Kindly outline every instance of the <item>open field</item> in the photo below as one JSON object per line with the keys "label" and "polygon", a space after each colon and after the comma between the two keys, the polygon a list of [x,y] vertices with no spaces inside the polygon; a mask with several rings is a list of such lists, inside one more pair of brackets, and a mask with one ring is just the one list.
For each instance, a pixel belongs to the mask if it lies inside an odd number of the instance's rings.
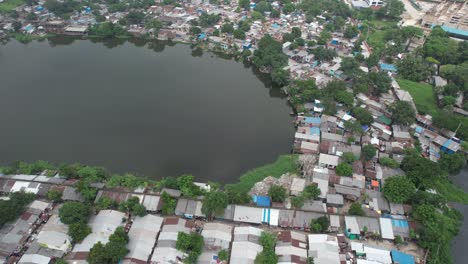
{"label": "open field", "polygon": [[431,85],[424,83],[419,83],[403,79],[397,79],[398,84],[400,85],[401,89],[408,91],[411,95],[419,112],[428,113],[432,115],[436,114],[439,110],[434,97],[432,87]]}

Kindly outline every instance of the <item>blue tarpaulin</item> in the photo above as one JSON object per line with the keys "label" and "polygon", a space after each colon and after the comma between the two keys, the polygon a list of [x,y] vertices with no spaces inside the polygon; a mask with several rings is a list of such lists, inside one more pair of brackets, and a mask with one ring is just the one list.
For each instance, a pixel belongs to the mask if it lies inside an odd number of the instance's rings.
{"label": "blue tarpaulin", "polygon": [[382,63],[381,62],[380,67],[382,70],[396,72],[397,70],[396,66],[392,64],[388,64]]}
{"label": "blue tarpaulin", "polygon": [[397,250],[391,250],[391,255],[394,263],[403,264],[414,264],[415,262],[414,257],[411,255],[401,252]]}
{"label": "blue tarpaulin", "polygon": [[206,34],[204,33],[200,33],[198,37],[198,39],[204,39],[206,36]]}
{"label": "blue tarpaulin", "polygon": [[255,202],[257,206],[268,207],[270,207],[271,204],[270,197],[266,196],[259,196],[253,195],[252,197],[254,202]]}
{"label": "blue tarpaulin", "polygon": [[305,117],[304,120],[305,123],[314,124],[318,124],[318,126],[321,122],[321,119],[318,117]]}
{"label": "blue tarpaulin", "polygon": [[320,135],[320,128],[316,127],[312,127],[311,129],[310,127],[310,135]]}

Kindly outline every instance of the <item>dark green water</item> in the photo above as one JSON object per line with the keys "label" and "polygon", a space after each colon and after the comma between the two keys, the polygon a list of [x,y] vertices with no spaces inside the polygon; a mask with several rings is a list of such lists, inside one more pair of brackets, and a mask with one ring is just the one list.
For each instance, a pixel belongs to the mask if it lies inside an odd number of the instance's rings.
{"label": "dark green water", "polygon": [[246,170],[274,161],[281,154],[289,154],[293,135],[289,105],[278,89],[270,88],[257,77],[250,68],[234,61],[220,58],[211,53],[191,50],[189,46],[181,44],[146,43],[141,41],[97,42],[85,40],[55,39],[39,42],[35,41],[27,44],[11,41],[0,47],[0,121],[2,125],[0,145],[0,161],[6,163],[21,160],[31,161],[41,159],[56,162],[78,162],[86,164],[103,166],[116,173],[133,172],[156,178],[191,173],[200,181],[213,180],[223,182],[233,182]]}

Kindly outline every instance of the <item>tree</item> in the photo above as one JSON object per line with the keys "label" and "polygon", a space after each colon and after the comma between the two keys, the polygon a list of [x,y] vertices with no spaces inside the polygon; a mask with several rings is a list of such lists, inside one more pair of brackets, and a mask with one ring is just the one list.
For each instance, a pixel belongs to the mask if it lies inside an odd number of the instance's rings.
{"label": "tree", "polygon": [[259,254],[256,257],[254,263],[257,264],[264,264],[277,263],[278,261],[278,257],[275,253],[276,236],[274,234],[267,232],[263,231],[260,237],[259,241],[260,243],[263,247],[263,251]]}
{"label": "tree", "polygon": [[274,69],[271,74],[271,78],[273,82],[274,83],[279,86],[281,87],[287,85],[289,82],[289,74],[286,70],[278,68],[279,69]]}
{"label": "tree", "polygon": [[142,216],[146,215],[146,208],[142,205],[140,204],[139,199],[138,197],[131,197],[126,201],[122,202],[119,206],[119,210],[124,212],[128,212],[133,214],[134,215],[138,216]]}
{"label": "tree", "polygon": [[355,160],[356,162],[356,155],[355,157],[354,153],[350,152],[345,152],[344,154],[343,152],[342,158],[345,163],[352,164]]}
{"label": "tree", "polygon": [[352,215],[363,216],[365,215],[365,213],[360,203],[352,203],[348,212],[348,214]]}
{"label": "tree", "polygon": [[246,10],[250,9],[250,1],[248,0],[239,0],[239,5],[240,7],[245,9]]}
{"label": "tree", "polygon": [[317,47],[316,49],[312,49],[311,52],[312,53],[314,54],[316,59],[321,62],[324,61],[330,61],[334,58],[337,57],[337,54],[335,50],[329,49],[322,47]]}
{"label": "tree", "polygon": [[131,11],[127,14],[126,18],[129,25],[138,24],[142,23],[143,20],[145,16],[145,14],[141,12],[135,11]]}
{"label": "tree", "polygon": [[323,233],[328,230],[329,226],[330,226],[330,222],[327,216],[322,216],[315,219],[313,219],[310,224],[310,229],[315,233]]}
{"label": "tree", "polygon": [[415,55],[408,55],[397,63],[398,73],[400,76],[406,79],[418,82],[427,80],[428,78],[434,71],[433,67],[425,61],[422,57]]}
{"label": "tree", "polygon": [[344,32],[344,36],[349,39],[353,38],[358,35],[359,31],[357,27],[358,26],[351,25],[349,26],[347,26]]}
{"label": "tree", "polygon": [[228,197],[226,193],[221,191],[211,191],[206,194],[203,201],[202,209],[201,209],[203,214],[205,214],[208,218],[212,218],[215,214],[219,214],[223,213],[224,210],[228,204]]}
{"label": "tree", "polygon": [[270,35],[266,34],[262,38],[258,43],[258,49],[254,53],[252,61],[255,66],[260,69],[268,70],[272,71],[275,69],[279,69],[284,67],[287,63],[287,57],[282,51],[282,45],[278,42],[273,39]]}
{"label": "tree", "polygon": [[301,208],[304,204],[304,196],[302,195],[298,195],[300,196],[292,197],[291,200],[291,205],[295,208]]}
{"label": "tree", "polygon": [[362,147],[362,157],[363,157],[365,161],[371,160],[376,154],[376,150],[374,146],[370,145],[364,145],[366,146]]}
{"label": "tree", "polygon": [[78,222],[86,223],[89,215],[90,213],[90,207],[82,203],[73,201],[69,201],[64,203],[62,207],[59,210],[59,216],[62,223],[67,224],[80,223]]}
{"label": "tree", "polygon": [[237,29],[233,31],[233,34],[234,38],[242,40],[244,40],[246,36],[244,31],[239,29]]}
{"label": "tree", "polygon": [[271,198],[273,202],[283,202],[285,199],[287,195],[286,190],[283,186],[277,185],[272,185],[268,193]]}
{"label": "tree", "polygon": [[345,91],[337,91],[334,95],[335,100],[340,103],[344,105],[349,107],[353,105],[354,101],[354,96],[352,93]]}
{"label": "tree", "polygon": [[34,200],[35,195],[31,193],[19,192],[14,192],[9,195],[10,200],[0,200],[0,228],[5,224],[14,220],[20,215],[22,214],[26,206]]}
{"label": "tree", "polygon": [[302,196],[306,199],[311,199],[315,200],[316,199],[320,196],[321,192],[321,191],[316,184],[311,184],[307,186],[303,189]]}
{"label": "tree", "polygon": [[262,15],[266,12],[271,10],[271,6],[268,2],[264,1],[259,1],[256,5],[254,9],[256,11],[262,14]]}
{"label": "tree", "polygon": [[70,224],[68,233],[69,235],[72,239],[73,243],[78,243],[82,241],[85,238],[92,232],[91,227],[85,223],[81,222],[77,222],[77,223]]}
{"label": "tree", "polygon": [[345,74],[351,77],[361,72],[360,67],[359,69],[360,65],[359,62],[353,57],[346,57],[342,59],[342,60],[340,68]]}
{"label": "tree", "polygon": [[341,176],[345,176],[350,177],[352,176],[353,172],[352,166],[347,163],[341,163],[336,167],[336,171],[337,175]]}
{"label": "tree", "polygon": [[396,203],[406,203],[412,196],[416,192],[416,188],[412,181],[406,177],[402,176],[394,176],[385,180],[385,183],[383,189],[383,193],[385,197],[391,202]]}
{"label": "tree", "polygon": [[223,249],[218,252],[218,256],[219,260],[223,261],[227,261],[229,258],[229,252],[225,249]]}
{"label": "tree", "polygon": [[293,12],[295,11],[295,7],[293,3],[288,3],[284,5],[282,9],[282,10],[284,14],[288,14]]}
{"label": "tree", "polygon": [[204,243],[203,237],[198,233],[193,232],[189,234],[183,233],[184,232],[179,232],[177,237],[176,248],[177,249],[182,251],[188,253],[188,256],[186,260],[189,263],[197,263],[198,258],[202,252],[203,247]]}
{"label": "tree", "polygon": [[167,192],[163,192],[161,196],[162,206],[161,211],[162,215],[166,216],[169,215],[173,215],[177,204],[177,200],[171,197]]}
{"label": "tree", "polygon": [[379,163],[384,166],[386,166],[392,168],[397,168],[399,167],[399,163],[395,160],[391,158],[386,157],[383,157],[379,158]]}
{"label": "tree", "polygon": [[415,111],[413,107],[409,102],[405,101],[398,101],[389,106],[392,115],[392,119],[395,123],[407,126],[413,124],[415,119],[416,115]]}
{"label": "tree", "polygon": [[48,199],[54,201],[54,202],[58,202],[62,200],[62,192],[54,190],[49,190],[51,191],[48,191],[47,195]]}
{"label": "tree", "polygon": [[374,121],[374,119],[372,115],[365,109],[360,107],[356,107],[351,110],[352,115],[362,124],[365,125],[369,125],[373,123]]}
{"label": "tree", "polygon": [[221,30],[222,33],[232,33],[234,32],[234,28],[232,23],[226,23],[222,25]]}
{"label": "tree", "polygon": [[200,34],[202,32],[200,28],[201,27],[193,26],[192,26],[189,31],[190,31],[191,34],[196,36]]}
{"label": "tree", "polygon": [[87,259],[88,263],[93,264],[110,264],[117,263],[123,259],[127,255],[129,251],[126,247],[129,240],[129,238],[123,227],[117,227],[113,234],[109,237],[109,241],[105,246],[100,242],[96,243],[91,249]]}
{"label": "tree", "polygon": [[441,168],[451,174],[456,174],[460,172],[460,171],[464,166],[466,162],[464,155],[461,153],[449,154],[441,153],[441,158],[438,162]]}

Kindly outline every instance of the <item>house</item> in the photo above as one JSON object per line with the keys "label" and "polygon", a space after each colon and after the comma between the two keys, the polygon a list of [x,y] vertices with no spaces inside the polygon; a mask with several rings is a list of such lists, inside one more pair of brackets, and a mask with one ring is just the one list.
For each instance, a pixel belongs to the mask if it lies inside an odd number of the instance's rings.
{"label": "house", "polygon": [[271,201],[270,197],[266,196],[262,196],[252,195],[252,200],[257,206],[262,207],[270,207],[271,205]]}
{"label": "house", "polygon": [[339,157],[337,156],[320,153],[319,158],[319,166],[326,168],[334,168],[338,165],[339,161]]}
{"label": "house", "polygon": [[331,133],[326,132],[322,132],[321,136],[321,140],[325,140],[333,142],[346,142],[346,140],[343,135]]}
{"label": "house", "polygon": [[230,246],[232,239],[232,235],[233,227],[230,225],[219,223],[205,223],[201,234],[204,239],[204,249],[197,262],[203,264],[203,263],[210,264],[217,258],[219,251],[223,249],[229,251]]}
{"label": "house", "polygon": [[383,239],[394,240],[395,238],[393,231],[392,222],[392,220],[388,218],[379,218],[381,231],[381,236]]}
{"label": "house", "polygon": [[143,263],[147,262],[151,254],[163,222],[163,218],[159,216],[149,214],[142,217],[136,217],[133,222],[130,231],[128,232],[129,240],[127,247],[129,249],[129,253],[125,257],[122,263],[124,264],[137,263]]}
{"label": "house", "polygon": [[235,209],[234,214],[233,221],[249,223],[256,224],[261,224],[263,219],[262,220],[263,214],[263,208],[251,207],[245,206],[235,205]]}
{"label": "house", "polygon": [[392,250],[391,251],[391,255],[393,262],[393,263],[404,264],[415,264],[415,260],[413,256],[402,252],[394,249]]}
{"label": "house", "polygon": [[113,210],[102,210],[96,215],[92,216],[88,223],[92,230],[92,233],[87,236],[82,242],[75,245],[70,256],[70,260],[74,262],[80,263],[84,263],[91,249],[96,243],[100,242],[105,245],[109,240],[110,235],[112,235],[116,228],[123,225],[122,220],[126,215],[121,212]]}
{"label": "house", "polygon": [[342,195],[338,194],[327,194],[326,196],[326,200],[327,206],[332,207],[342,207],[344,204],[344,199]]}
{"label": "house", "polygon": [[324,169],[319,168],[321,167],[316,167],[313,172],[312,181],[313,183],[317,184],[317,185],[321,192],[319,196],[321,198],[325,198],[327,193],[328,193],[329,187],[329,177],[328,169],[324,168]]}
{"label": "house", "polygon": [[367,245],[363,245],[364,249],[365,258],[366,260],[383,264],[391,264],[393,263],[391,258],[390,251],[386,249]]}
{"label": "house", "polygon": [[183,199],[178,199],[178,200],[175,211],[175,215],[182,216],[188,219],[192,219],[195,217],[205,217],[205,216],[201,211],[202,206],[202,202],[201,201],[191,200],[186,199],[182,198]]}
{"label": "house", "polygon": [[151,212],[155,212],[159,210],[160,208],[160,196],[152,195],[147,194],[146,196],[145,194],[142,200],[142,205],[145,206],[146,210]]}
{"label": "house", "polygon": [[278,231],[278,238],[275,249],[275,253],[279,256],[278,263],[288,263],[307,264],[307,236],[303,233],[295,231],[286,230]]}
{"label": "house", "polygon": [[190,233],[192,227],[192,223],[188,220],[175,217],[166,217],[164,221],[163,227],[158,238],[158,241],[151,258],[151,263],[173,263],[178,261],[178,259],[182,259],[186,254],[176,249],[176,243],[179,231],[188,234]]}
{"label": "house", "polygon": [[244,227],[234,227],[234,239],[232,245],[229,263],[234,264],[254,264],[255,259],[258,254],[263,251],[263,246],[260,244],[259,239],[263,231],[261,229],[249,226]]}
{"label": "house", "polygon": [[309,245],[309,249],[308,256],[314,258],[314,263],[321,264],[341,264],[340,258],[338,241],[336,236],[334,236],[323,234],[312,234],[308,236]]}
{"label": "house", "polygon": [[292,224],[292,227],[298,229],[304,230],[308,230],[310,226],[311,221],[320,217],[324,216],[324,214],[312,212],[308,212],[297,210],[295,213]]}
{"label": "house", "polygon": [[329,214],[330,224],[329,231],[334,232],[338,232],[341,228],[341,220],[339,215]]}
{"label": "house", "polygon": [[319,152],[319,144],[311,142],[303,141],[300,144],[300,153],[307,154],[318,154]]}
{"label": "house", "polygon": [[341,194],[346,198],[346,199],[355,201],[356,200],[361,196],[361,190],[362,189],[353,187],[337,184],[334,185],[336,193]]}

